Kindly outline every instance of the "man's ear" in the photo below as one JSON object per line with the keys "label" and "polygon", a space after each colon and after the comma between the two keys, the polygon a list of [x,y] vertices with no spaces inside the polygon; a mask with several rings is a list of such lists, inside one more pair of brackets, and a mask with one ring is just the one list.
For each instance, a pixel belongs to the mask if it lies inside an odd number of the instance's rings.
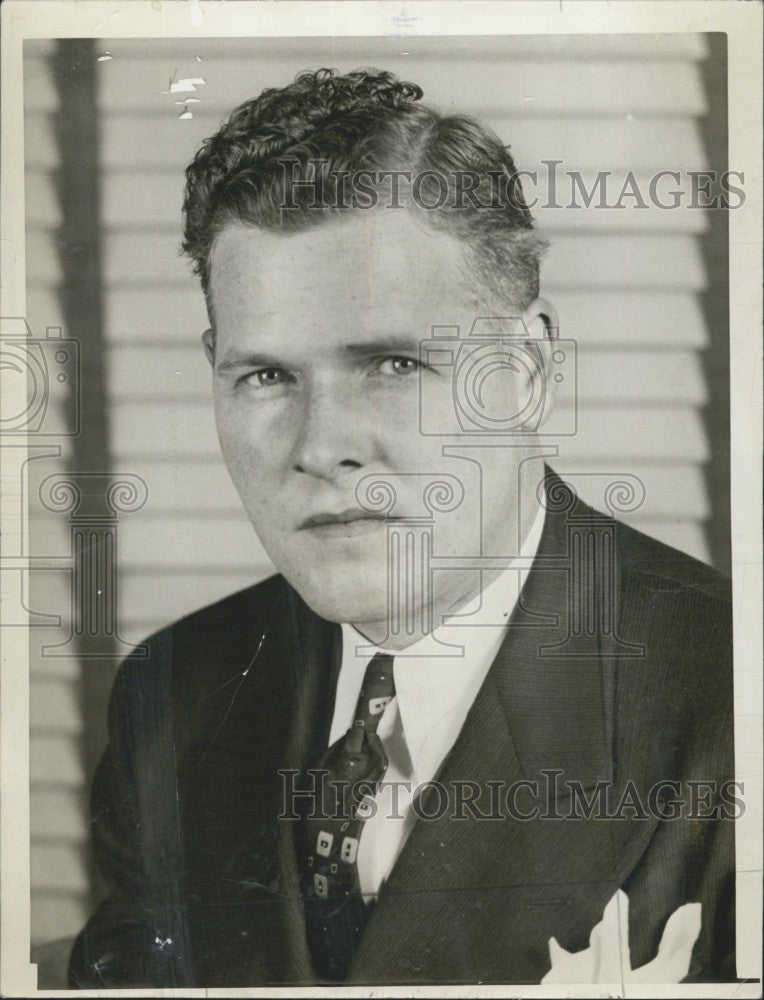
{"label": "man's ear", "polygon": [[537,298],[524,310],[522,319],[531,340],[538,342],[540,347],[542,343],[553,344],[559,337],[559,323],[556,310],[550,301],[544,298]]}
{"label": "man's ear", "polygon": [[534,347],[534,357],[538,358],[541,366],[533,371],[540,383],[535,390],[544,401],[542,423],[546,421],[552,411],[558,383],[552,377],[553,362],[552,357],[559,334],[559,323],[556,310],[549,300],[537,297],[523,312],[522,319],[528,344]]}
{"label": "man's ear", "polygon": [[215,336],[213,330],[209,327],[202,335],[202,342],[204,347],[205,353],[210,365],[214,367],[215,347]]}

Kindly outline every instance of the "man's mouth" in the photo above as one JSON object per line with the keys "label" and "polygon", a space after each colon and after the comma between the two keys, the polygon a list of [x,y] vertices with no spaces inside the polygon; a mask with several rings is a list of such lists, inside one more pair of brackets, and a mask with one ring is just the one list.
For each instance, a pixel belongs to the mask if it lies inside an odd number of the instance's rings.
{"label": "man's mouth", "polygon": [[377,529],[388,520],[384,515],[366,512],[356,507],[337,512],[325,512],[310,516],[300,524],[299,530],[309,530],[321,535],[336,535],[341,537],[369,532]]}

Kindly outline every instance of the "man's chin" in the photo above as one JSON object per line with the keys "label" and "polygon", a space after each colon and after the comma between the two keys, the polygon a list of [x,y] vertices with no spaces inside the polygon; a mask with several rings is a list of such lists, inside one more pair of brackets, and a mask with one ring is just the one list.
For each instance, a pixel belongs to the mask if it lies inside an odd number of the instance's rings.
{"label": "man's chin", "polygon": [[319,578],[307,577],[301,574],[299,579],[286,577],[303,599],[314,612],[326,620],[339,623],[386,622],[388,606],[386,578],[378,579],[372,582],[369,578],[332,578],[331,568]]}
{"label": "man's chin", "polygon": [[320,615],[328,620],[343,623],[380,622],[386,620],[388,611],[387,596],[384,591],[342,593],[338,592],[330,595],[322,594],[317,596],[317,600],[311,605]]}

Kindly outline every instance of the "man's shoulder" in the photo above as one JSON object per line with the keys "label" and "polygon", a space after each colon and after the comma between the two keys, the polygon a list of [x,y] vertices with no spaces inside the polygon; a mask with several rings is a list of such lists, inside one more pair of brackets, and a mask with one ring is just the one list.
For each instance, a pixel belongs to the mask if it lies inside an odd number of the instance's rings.
{"label": "man's shoulder", "polygon": [[685,601],[689,598],[705,606],[718,604],[720,611],[729,610],[731,603],[731,583],[728,578],[709,565],[620,521],[615,521],[616,557],[626,586],[638,585],[657,595],[661,594],[668,600],[675,598]]}
{"label": "man's shoulder", "polygon": [[649,723],[649,717],[664,720],[665,732],[673,732],[680,745],[696,727],[698,747],[709,743],[708,731],[716,727],[726,740],[731,735],[732,691],[732,609],[730,581],[716,570],[693,557],[619,522],[616,528],[616,556],[620,571],[620,605],[617,621],[618,638],[643,648],[643,655],[633,660],[627,658],[618,670],[624,693],[629,699],[627,711]]}
{"label": "man's shoulder", "polygon": [[132,679],[139,684],[142,676],[150,676],[152,683],[158,683],[162,677],[169,681],[171,677],[190,683],[194,674],[201,673],[212,679],[222,672],[243,669],[264,633],[271,627],[282,629],[296,596],[281,575],[275,575],[185,615],[148,636],[122,664],[119,677],[123,682]]}
{"label": "man's shoulder", "polygon": [[576,547],[559,524],[554,528],[555,538],[580,564],[574,576],[581,581],[599,581],[595,588],[601,600],[612,600],[619,638],[649,650],[655,674],[668,682],[669,675],[674,675],[680,684],[693,684],[692,675],[697,679],[712,675],[721,683],[731,677],[732,648],[732,605],[730,580],[711,566],[684,552],[590,506],[577,497],[563,513],[563,518],[588,534],[597,535],[586,543],[580,538]]}
{"label": "man's shoulder", "polygon": [[[109,731],[114,739],[125,732],[137,747],[146,745],[146,739],[169,724],[174,727],[176,738],[183,740],[220,709],[217,699],[238,691],[235,679],[249,675],[252,680],[262,676],[262,666],[268,658],[260,655],[261,649],[271,647],[271,642],[264,643],[264,635],[277,633],[282,646],[284,632],[292,627],[299,632],[305,607],[283,577],[276,575],[188,614],[151,634],[122,662],[116,676],[109,702]],[[142,739],[133,739],[139,731]]]}
{"label": "man's shoulder", "polygon": [[[717,602],[731,606],[731,585],[729,579],[712,567],[687,553],[671,546],[588,504],[579,497],[574,487],[552,469],[547,467],[545,486],[547,494],[547,522],[544,535],[565,552],[570,544],[565,524],[584,528],[588,526],[609,536],[614,547],[612,553],[619,569],[622,587],[641,587],[667,596],[694,597],[702,604]],[[579,558],[586,559],[585,550],[579,550]]]}
{"label": "man's shoulder", "polygon": [[265,628],[274,614],[288,606],[292,592],[281,575],[275,574],[255,584],[240,590],[208,605],[189,613],[167,626],[156,635],[170,634],[174,642],[206,642],[213,638],[219,640],[223,634],[233,636],[243,632],[247,637],[259,629]]}

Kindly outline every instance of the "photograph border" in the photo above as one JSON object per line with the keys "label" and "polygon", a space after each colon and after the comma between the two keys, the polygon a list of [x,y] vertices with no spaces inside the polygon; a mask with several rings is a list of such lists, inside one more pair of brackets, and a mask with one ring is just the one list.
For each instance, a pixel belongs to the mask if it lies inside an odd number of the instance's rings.
{"label": "photograph border", "polygon": [[[412,3],[365,0],[296,0],[292,2],[204,0],[173,2],[10,0],[2,4],[2,307],[2,316],[26,316],[23,112],[23,40],[28,38],[113,37],[153,38],[342,35],[483,35],[726,32],[728,39],[729,167],[745,173],[746,206],[729,214],[730,283],[731,523],[734,646],[736,781],[744,783],[746,811],[736,822],[737,879],[737,955],[739,979],[761,979],[762,904],[762,548],[761,544],[762,400],[761,336],[762,222],[762,59],[760,48],[762,5],[731,0],[658,0],[566,3],[559,0],[500,0],[465,4],[427,0]],[[37,990],[36,967],[28,961],[30,934],[29,728],[28,630],[8,627],[1,632],[0,739],[0,907],[0,992],[7,996],[68,995],[71,991]],[[322,995],[457,996],[502,996],[507,987],[426,987],[322,988]],[[760,996],[760,982],[653,988],[651,996]],[[205,996],[312,995],[311,989],[243,988],[131,991],[131,995]],[[613,996],[613,985],[567,986],[569,996]],[[513,996],[556,996],[557,987],[511,985]],[[12,385],[2,407],[19,412],[18,387]],[[85,995],[125,995],[125,990],[85,991]],[[647,995],[626,984],[620,996]],[[2,595],[19,582],[2,578]],[[24,448],[24,437],[13,442]]]}

